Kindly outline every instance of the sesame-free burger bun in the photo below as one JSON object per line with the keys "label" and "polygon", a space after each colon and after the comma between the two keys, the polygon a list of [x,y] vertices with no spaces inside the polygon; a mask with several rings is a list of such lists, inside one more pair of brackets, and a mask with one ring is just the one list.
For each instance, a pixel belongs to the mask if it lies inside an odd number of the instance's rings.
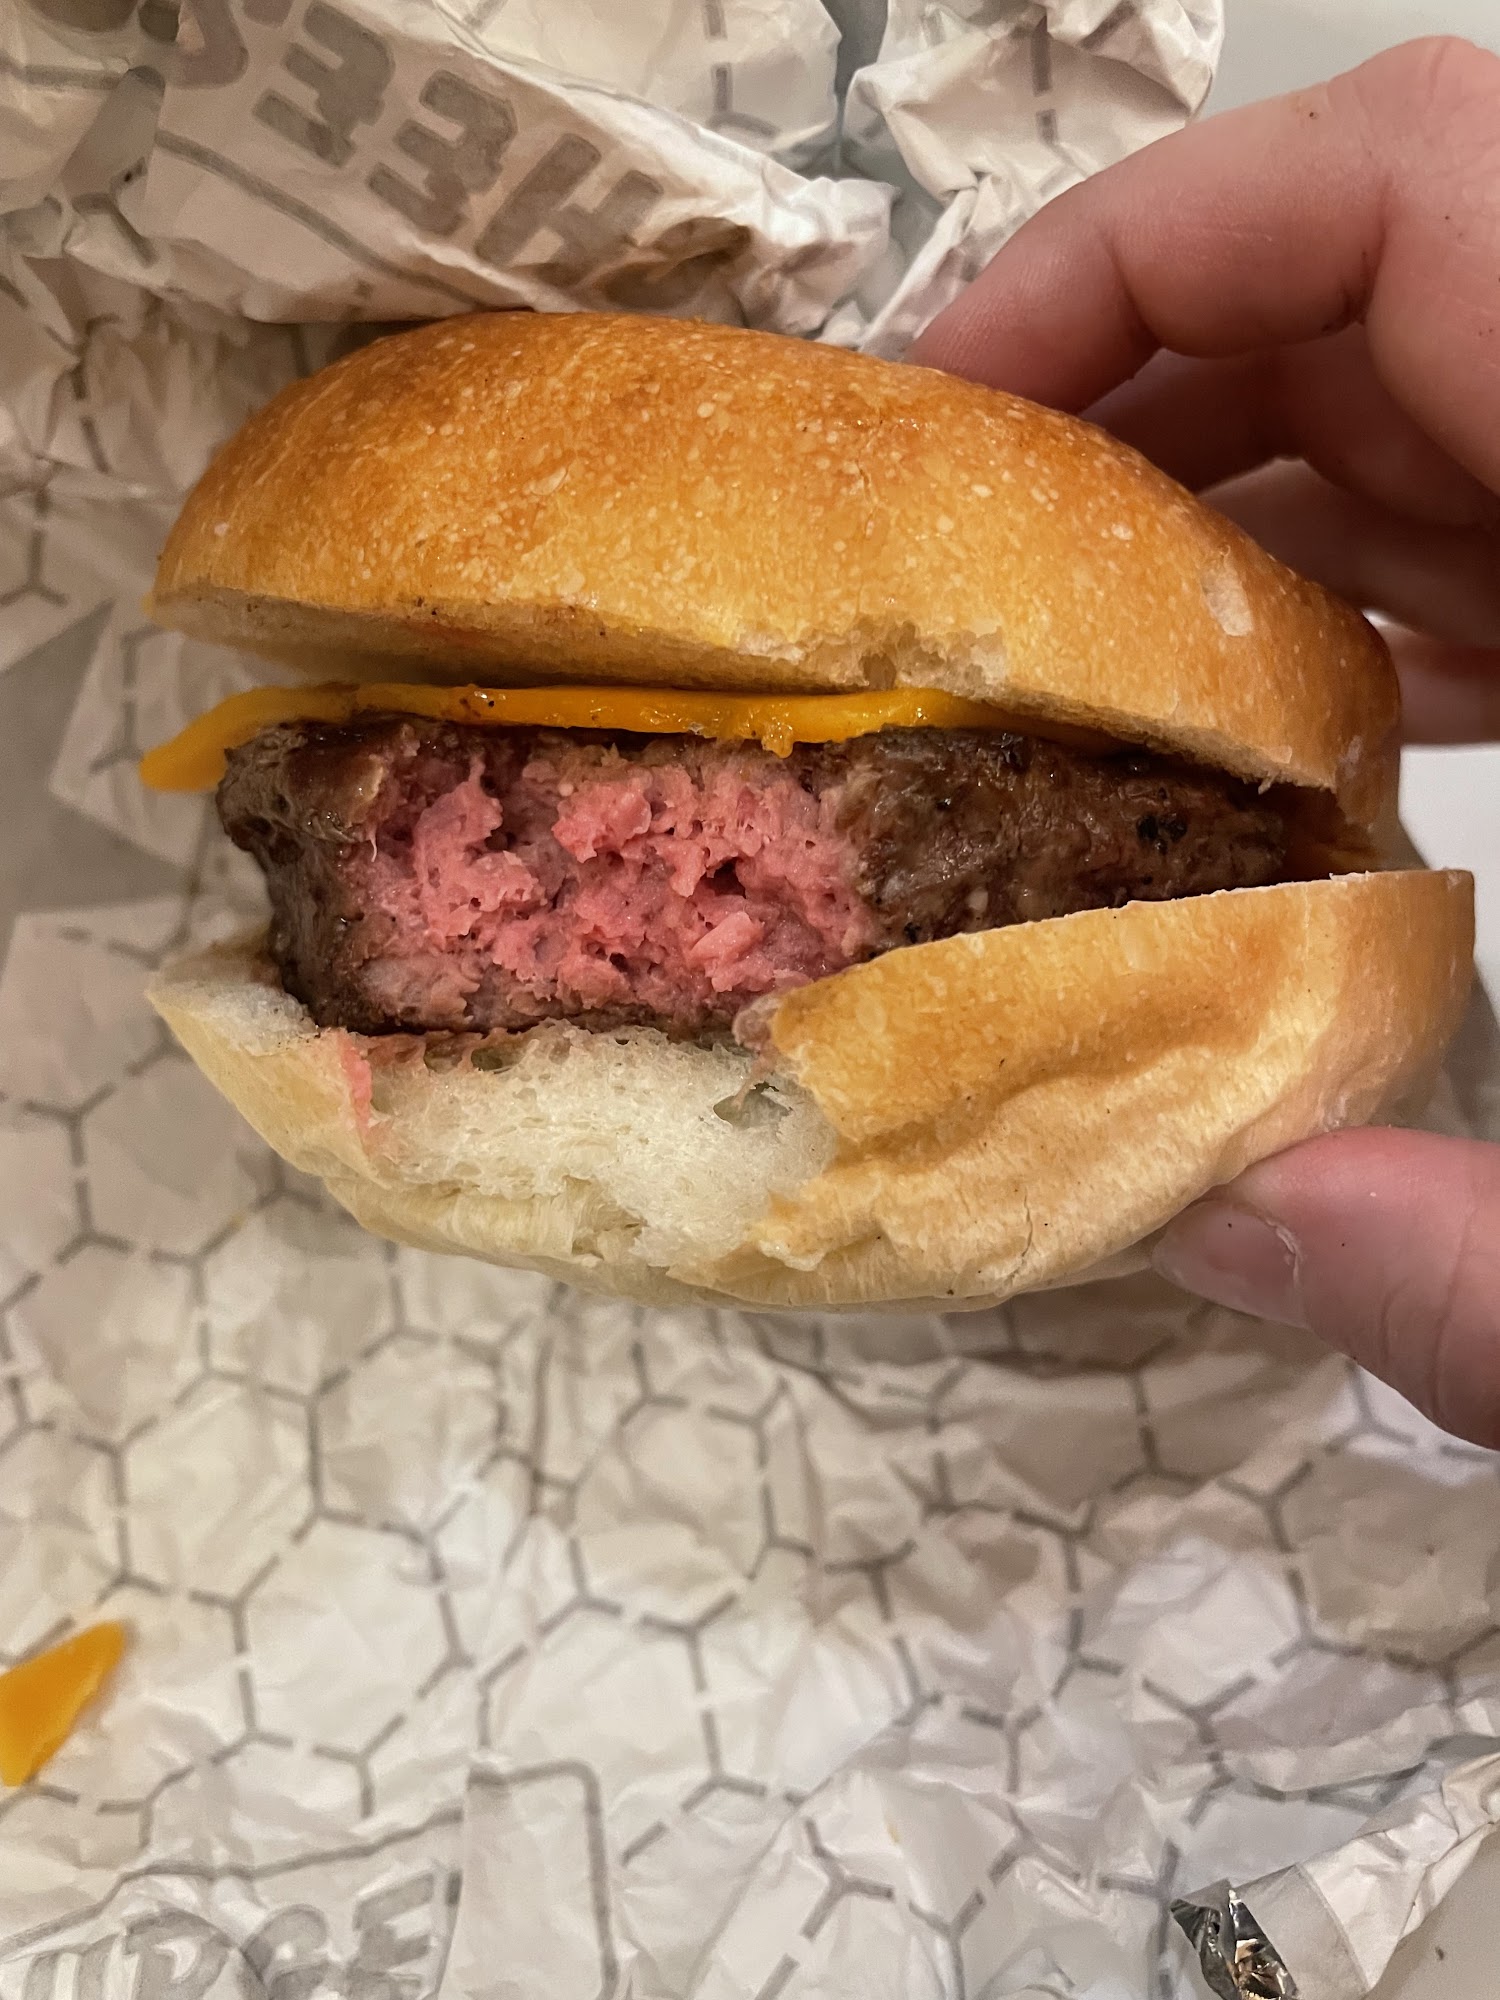
{"label": "sesame-free burger bun", "polygon": [[1398,694],[1386,648],[1358,614],[1289,570],[1129,449],[1082,421],[936,373],[777,336],[690,322],[612,316],[494,313],[448,320],[378,341],[276,396],[218,455],[189,499],[160,559],[152,609],[159,622],[225,644],[296,662],[319,679],[562,680],[805,691],[921,686],[992,700],[1024,726],[1068,725],[1172,752],[1249,777],[1332,792],[1353,822],[1374,825],[1393,790]]}
{"label": "sesame-free burger bun", "polygon": [[600,1034],[554,1025],[518,1038],[503,1068],[383,1063],[381,1042],[316,1028],[251,940],[185,960],[158,977],[149,996],[192,1057],[270,1144],[378,1233],[421,1247],[461,1251],[651,1302],[698,1299],[763,1307],[974,1306],[1092,1274],[1141,1243],[1191,1200],[1263,1156],[1314,1133],[1382,1116],[1426,1085],[1461,1015],[1472,972],[1472,883],[1466,874],[1399,870],[1092,911],[905,948],[784,996],[766,1015],[761,1053],[671,1041],[649,1029]]}

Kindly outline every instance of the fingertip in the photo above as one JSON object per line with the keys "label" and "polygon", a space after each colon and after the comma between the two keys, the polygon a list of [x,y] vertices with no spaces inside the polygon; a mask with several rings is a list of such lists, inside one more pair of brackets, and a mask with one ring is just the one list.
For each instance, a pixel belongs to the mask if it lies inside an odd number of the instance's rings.
{"label": "fingertip", "polygon": [[[1425,1133],[1376,1128],[1322,1136],[1260,1163],[1169,1228],[1157,1252],[1158,1268],[1220,1302],[1277,1319],[1294,1318],[1389,1383],[1441,1426],[1476,1443],[1500,1444],[1500,1146]],[[1223,1209],[1259,1220],[1261,1232],[1242,1222],[1231,1231],[1217,1214]],[[1267,1248],[1267,1230],[1281,1247],[1275,1255]]]}
{"label": "fingertip", "polygon": [[1232,1310],[1285,1325],[1306,1326],[1306,1317],[1300,1294],[1298,1251],[1287,1232],[1253,1209],[1232,1200],[1209,1198],[1193,1205],[1171,1223],[1152,1249],[1152,1264],[1158,1273],[1181,1289]]}
{"label": "fingertip", "polygon": [[1113,260],[1106,234],[1091,218],[1097,198],[1091,182],[1051,201],[1004,245],[962,294],[938,315],[911,346],[907,359],[1035,402],[1076,413],[1134,375],[1160,344],[1145,324]]}

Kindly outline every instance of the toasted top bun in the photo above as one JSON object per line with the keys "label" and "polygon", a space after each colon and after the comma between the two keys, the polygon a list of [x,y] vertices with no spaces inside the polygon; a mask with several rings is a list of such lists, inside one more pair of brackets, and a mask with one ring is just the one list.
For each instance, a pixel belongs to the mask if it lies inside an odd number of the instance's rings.
{"label": "toasted top bun", "polygon": [[1424,1087],[1460,1017],[1472,974],[1472,879],[1459,873],[1393,871],[1098,910],[910,947],[788,994],[766,1012],[761,1052],[673,1043],[649,1029],[602,1035],[556,1025],[516,1038],[508,1065],[488,1070],[383,1061],[381,1043],[314,1026],[252,941],[187,959],[156,978],[150,997],[190,1054],[277,1151],[314,1175],[368,1228],[420,1247],[461,1251],[647,1301],[707,1300],[764,1307],[975,1306],[1117,1268],[1182,1206],[1263,1156],[1317,1132],[1381,1116]]}
{"label": "toasted top bun", "polygon": [[188,501],[161,557],[152,610],[163,624],[295,663],[323,678],[415,673],[446,680],[542,678],[811,691],[914,684],[992,700],[1021,726],[1079,728],[1185,755],[1258,781],[1283,781],[1333,794],[1352,822],[1373,826],[1393,791],[1398,694],[1385,646],[1355,612],[1285,568],[1129,449],[1080,421],[935,373],[780,337],[697,323],[608,316],[500,313],[448,320],[375,343],[277,396],[217,457]]}

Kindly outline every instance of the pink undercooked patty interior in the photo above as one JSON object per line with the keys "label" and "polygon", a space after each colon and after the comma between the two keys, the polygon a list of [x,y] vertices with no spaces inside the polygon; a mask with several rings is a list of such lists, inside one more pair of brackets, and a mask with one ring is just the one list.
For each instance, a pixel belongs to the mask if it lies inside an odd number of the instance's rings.
{"label": "pink undercooked patty interior", "polygon": [[461,1023],[469,997],[498,970],[555,1012],[590,1016],[632,1006],[663,1016],[701,1015],[825,975],[866,955],[875,923],[853,889],[854,844],[836,825],[836,797],[807,792],[787,770],[752,772],[734,760],[697,770],[683,764],[633,765],[595,749],[563,746],[529,757],[502,788],[487,784],[483,759],[475,756],[463,781],[418,812],[407,844],[380,846],[366,874],[368,911],[392,926],[392,949],[370,978],[370,994],[381,1011],[405,1019],[418,996],[423,1013],[444,1025]]}
{"label": "pink undercooked patty interior", "polygon": [[271,947],[285,984],[321,1022],[365,1032],[495,1032],[562,1017],[601,1027],[648,1022],[683,1036],[725,1030],[749,1001],[821,978],[895,946],[1086,908],[1276,880],[1287,865],[1289,829],[1280,805],[1235,780],[1134,751],[1096,757],[1002,731],[893,730],[839,744],[798,746],[783,760],[754,745],[532,729],[488,729],[377,715],[348,725],[282,724],[232,753],[217,803],[227,831],[262,864],[272,899]]}

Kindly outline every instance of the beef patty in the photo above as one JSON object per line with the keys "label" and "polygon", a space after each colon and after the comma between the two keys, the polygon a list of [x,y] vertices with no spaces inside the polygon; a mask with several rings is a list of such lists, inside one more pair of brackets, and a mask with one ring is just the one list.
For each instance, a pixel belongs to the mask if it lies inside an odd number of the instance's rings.
{"label": "beef patty", "polygon": [[683,1036],[724,1029],[746,1003],[909,943],[1092,908],[1270,883],[1287,875],[1292,835],[1283,806],[1241,782],[1146,753],[1091,755],[1012,733],[896,729],[834,745],[799,745],[784,759],[755,747],[679,737],[483,728],[380,715],[339,727],[306,722],[270,728],[230,756],[217,801],[224,828],[264,869],[272,902],[271,947],[285,985],[323,1025],[368,1032],[509,1030],[564,1016],[598,1028],[648,1022]]}

